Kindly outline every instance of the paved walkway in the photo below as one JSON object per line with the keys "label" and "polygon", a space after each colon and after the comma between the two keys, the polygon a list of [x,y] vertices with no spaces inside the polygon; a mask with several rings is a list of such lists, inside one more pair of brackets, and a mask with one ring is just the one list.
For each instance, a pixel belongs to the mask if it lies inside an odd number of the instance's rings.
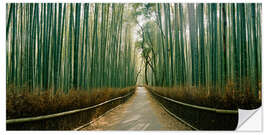
{"label": "paved walkway", "polygon": [[119,106],[96,121],[90,125],[80,130],[191,130],[191,129],[171,116],[166,112],[163,109],[144,87],[138,87],[134,95],[125,103]]}

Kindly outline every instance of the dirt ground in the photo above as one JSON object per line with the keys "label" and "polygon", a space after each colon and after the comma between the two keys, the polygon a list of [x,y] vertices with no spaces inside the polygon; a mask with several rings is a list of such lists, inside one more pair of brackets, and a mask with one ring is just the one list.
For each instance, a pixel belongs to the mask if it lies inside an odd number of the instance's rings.
{"label": "dirt ground", "polygon": [[80,130],[174,130],[172,131],[181,130],[191,130],[191,128],[185,125],[176,119],[171,116],[165,111],[163,109],[144,87],[138,87],[134,95],[125,103],[117,107],[113,110],[107,113],[102,117],[97,120],[88,126]]}

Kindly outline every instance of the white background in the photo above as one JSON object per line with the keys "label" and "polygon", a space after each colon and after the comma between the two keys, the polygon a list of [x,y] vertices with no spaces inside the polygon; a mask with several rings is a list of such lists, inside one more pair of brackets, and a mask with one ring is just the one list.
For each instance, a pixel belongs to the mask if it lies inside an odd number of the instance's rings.
{"label": "white background", "polygon": [[[270,3],[262,0],[218,0],[220,1],[214,0],[165,0],[131,0],[16,0],[0,0],[0,42],[1,40],[0,49],[0,134],[15,134],[26,135],[30,134],[35,135],[39,134],[43,135],[54,134],[68,135],[79,134],[95,134],[99,135],[102,134],[119,135],[124,135],[128,134],[131,135],[140,134],[149,135],[156,134],[163,135],[167,134],[171,135],[176,134],[183,134],[187,135],[192,134],[201,135],[218,134],[222,135],[233,134],[270,134],[269,118],[270,114],[269,110],[270,96],[269,92],[270,90],[270,70],[266,70],[270,68],[270,35],[269,31],[270,21]],[[180,2],[184,3],[191,2],[205,2],[209,3],[214,2],[223,2],[227,3],[238,2],[258,2],[262,3],[262,41],[263,39],[262,48],[262,67],[263,65],[262,76],[263,77],[262,86],[263,106],[261,115],[262,119],[262,132],[255,132],[231,131],[227,132],[217,131],[164,131],[149,131],[145,132],[141,131],[105,131],[59,131],[26,131],[28,132],[20,131],[6,131],[6,102],[6,67],[5,63],[6,55],[5,41],[6,25],[5,26],[6,3],[10,3],[12,2],[66,2],[92,2],[90,3],[99,2],[105,2],[109,3],[114,2],[130,3],[155,2]],[[256,120],[258,116],[249,124],[250,127],[254,126],[258,126],[258,122]]]}

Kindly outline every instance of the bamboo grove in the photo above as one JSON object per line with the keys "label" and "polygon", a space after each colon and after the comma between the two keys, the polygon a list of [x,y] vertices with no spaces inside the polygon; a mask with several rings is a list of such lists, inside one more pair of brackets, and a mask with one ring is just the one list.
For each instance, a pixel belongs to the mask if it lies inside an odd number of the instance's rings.
{"label": "bamboo grove", "polygon": [[135,49],[132,45],[131,25],[126,19],[125,11],[127,6],[126,4],[103,4],[97,3],[88,4],[72,3],[74,4],[60,3],[56,4],[48,3],[29,3],[25,4],[19,3],[6,4],[7,9],[6,16],[6,52],[7,86],[14,85],[17,87],[27,87],[30,92],[36,89],[46,90],[51,89],[56,90],[61,89],[66,92],[70,89],[84,89],[88,90],[92,88],[122,88],[136,85]]}
{"label": "bamboo grove", "polygon": [[261,90],[261,42],[261,4],[247,3],[233,3],[229,4],[221,3],[209,3],[205,4],[201,3],[194,4],[190,3],[186,4],[168,3],[153,3],[140,5],[144,12],[140,14],[148,20],[142,27],[143,31],[141,35],[141,40],[137,41],[141,49],[143,50],[142,55],[145,65],[144,79],[146,84],[150,86],[164,87],[166,88],[173,87],[190,86],[198,88],[205,88],[209,91],[223,93],[229,85],[233,86],[234,91],[247,91],[258,97]]}

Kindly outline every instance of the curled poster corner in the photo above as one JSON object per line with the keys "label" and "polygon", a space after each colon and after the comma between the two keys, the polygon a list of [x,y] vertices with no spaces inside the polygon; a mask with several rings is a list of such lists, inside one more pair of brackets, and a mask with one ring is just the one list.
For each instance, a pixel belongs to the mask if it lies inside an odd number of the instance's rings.
{"label": "curled poster corner", "polygon": [[262,119],[261,114],[261,109],[262,111],[261,107],[256,109],[250,110],[238,109],[238,124],[236,130],[239,131],[261,131],[261,123]]}

